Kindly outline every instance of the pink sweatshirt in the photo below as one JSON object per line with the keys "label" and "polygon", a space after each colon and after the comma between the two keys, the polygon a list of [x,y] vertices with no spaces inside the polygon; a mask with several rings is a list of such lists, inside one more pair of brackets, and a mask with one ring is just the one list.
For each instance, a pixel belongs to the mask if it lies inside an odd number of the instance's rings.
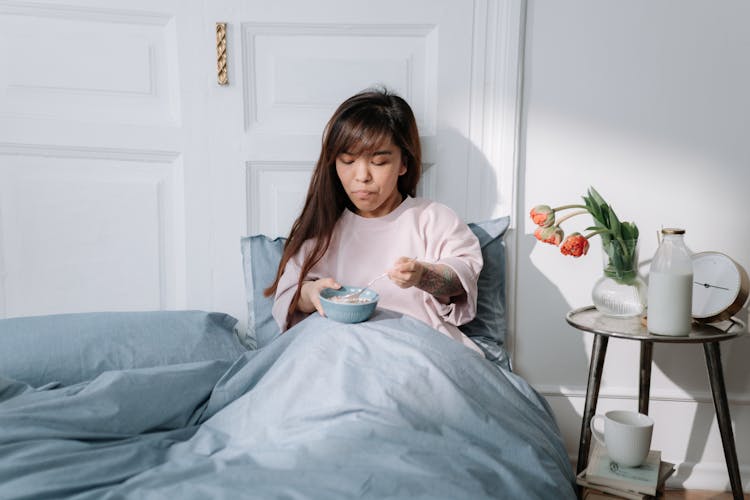
{"label": "pink sweatshirt", "polygon": [[[456,327],[475,318],[478,276],[483,264],[479,242],[467,225],[447,206],[424,199],[407,197],[394,211],[380,218],[363,218],[346,209],[335,227],[330,245],[326,254],[311,270],[306,279],[311,280],[329,277],[344,285],[363,286],[376,276],[392,268],[398,257],[414,257],[422,261],[445,264],[456,272],[467,294],[457,302],[443,305],[433,296],[415,287],[401,289],[386,278],[376,281],[372,286],[380,295],[378,307],[409,315],[418,319],[480,353],[480,349]],[[289,305],[296,290],[304,252],[309,248],[311,242],[307,242],[300,253],[289,260],[279,282],[273,308],[273,316],[283,330]],[[291,320],[292,326],[306,316],[299,312]]]}

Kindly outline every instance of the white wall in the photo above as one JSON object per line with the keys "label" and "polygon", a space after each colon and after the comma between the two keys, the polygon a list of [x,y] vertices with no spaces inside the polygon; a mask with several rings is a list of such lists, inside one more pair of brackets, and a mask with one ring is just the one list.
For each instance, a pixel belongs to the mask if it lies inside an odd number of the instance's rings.
{"label": "white wall", "polygon": [[[600,243],[596,238],[588,255],[577,260],[563,255],[549,245],[535,244],[528,209],[539,202],[554,205],[579,202],[589,186],[593,186],[610,202],[622,220],[636,221],[641,231],[641,261],[649,260],[657,248],[656,231],[662,226],[685,227],[687,243],[693,251],[716,250],[727,253],[750,270],[750,225],[747,220],[750,171],[750,3],[744,0],[664,2],[658,1],[571,0],[564,2],[529,0],[527,15],[520,168],[518,193],[517,284],[515,299],[515,366],[551,403],[563,430],[571,457],[576,456],[592,337],[567,326],[563,317],[569,309],[591,304],[590,290],[601,271]],[[663,450],[663,458],[681,465],[671,485],[716,489],[729,486],[712,404],[701,347],[655,345],[650,412],[656,421],[653,446]],[[725,376],[745,492],[750,490],[750,381],[746,368],[750,357],[750,338],[746,337],[722,344]],[[609,344],[598,408],[600,412],[612,408],[637,409],[638,371],[638,343],[612,340]],[[567,230],[582,230],[591,220],[581,216]]]}
{"label": "white wall", "polygon": [[[572,458],[576,455],[591,339],[564,323],[566,311],[590,303],[590,289],[602,270],[596,241],[588,257],[577,260],[561,256],[551,246],[536,245],[526,213],[536,203],[558,204],[576,202],[591,184],[609,200],[623,219],[636,221],[642,232],[642,258],[649,259],[656,249],[655,231],[661,226],[684,226],[691,249],[725,251],[750,270],[750,236],[747,232],[745,193],[750,186],[750,100],[746,94],[750,88],[750,3],[743,0],[665,2],[600,0],[528,1],[517,199],[512,200],[516,33],[515,21],[523,0],[474,0],[474,21],[470,139],[478,148],[469,154],[470,164],[493,167],[467,181],[482,203],[468,209],[469,220],[507,213],[514,204],[518,215],[509,239],[516,275],[510,274],[515,368],[548,398],[560,422]],[[159,220],[159,229],[135,225],[150,235],[149,245],[122,230],[107,241],[139,246],[140,255],[123,246],[120,251],[142,256],[123,268],[104,260],[77,276],[87,308],[209,307],[224,285],[205,263],[213,259],[210,190],[212,179],[208,115],[226,119],[224,105],[211,106],[203,96],[206,85],[214,85],[213,22],[224,17],[210,15],[200,2],[149,1],[100,3],[93,0],[79,0],[61,6],[54,2],[15,2],[1,6],[0,66],[16,69],[0,73],[0,88],[13,88],[0,99],[0,171],[23,170],[29,161],[59,173],[59,158],[102,162],[104,168],[133,163],[144,170],[149,191],[126,202],[139,204],[140,220]],[[657,421],[654,445],[664,450],[665,459],[683,464],[675,480],[691,487],[722,488],[728,483],[702,356],[699,346],[655,347],[651,412]],[[750,337],[723,344],[726,378],[744,484],[750,486],[750,380],[744,368],[750,356]],[[599,408],[636,407],[638,345],[614,340],[610,344]],[[100,32],[132,51],[128,66],[99,50],[96,75],[109,75],[105,82],[91,81],[74,49]],[[161,270],[129,280],[128,292],[110,301],[99,269],[139,269],[142,260]],[[69,45],[68,80],[61,80],[53,65],[36,65],[33,55],[52,57]],[[94,199],[84,222],[109,214],[115,221],[131,205],[106,205]],[[61,255],[60,234],[75,248],[77,233],[55,223],[53,234],[40,225],[42,235],[55,234],[56,254]],[[40,304],[45,311],[73,309],[62,292]],[[0,251],[0,290],[9,279],[3,270],[16,264]],[[0,295],[0,313],[26,311]],[[0,247],[14,235],[6,226],[0,229]],[[92,89],[88,116],[78,104]],[[28,236],[30,225],[21,219],[15,232]],[[35,77],[53,77],[50,84],[32,85]],[[117,76],[130,67],[141,70],[122,80]],[[0,188],[16,192],[6,173]],[[45,275],[37,289],[49,291],[50,275]],[[64,193],[52,201],[69,210]],[[13,267],[14,276],[27,277],[26,268]],[[0,215],[11,217],[6,196]],[[49,206],[47,193],[31,189]],[[114,102],[102,108],[100,99],[109,96]],[[66,292],[71,280],[57,279]],[[59,114],[48,112],[51,98]],[[147,40],[153,48],[140,50]],[[89,180],[88,171],[77,176]]]}

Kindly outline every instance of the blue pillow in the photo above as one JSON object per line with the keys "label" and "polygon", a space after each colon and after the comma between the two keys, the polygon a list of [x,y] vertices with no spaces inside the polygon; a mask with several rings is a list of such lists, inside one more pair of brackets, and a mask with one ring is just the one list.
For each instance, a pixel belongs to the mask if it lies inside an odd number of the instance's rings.
{"label": "blue pillow", "polygon": [[150,367],[199,361],[218,360],[233,361],[246,351],[239,342],[233,330],[238,320],[226,314],[197,311],[145,311],[141,312],[103,312],[66,314],[0,319],[0,375],[37,387],[52,382],[68,385],[92,379],[104,371]]}
{"label": "blue pillow", "polygon": [[274,298],[263,296],[263,290],[273,283],[281,258],[286,239],[280,237],[272,239],[264,235],[261,234],[242,238],[241,243],[248,315],[248,320],[246,336],[244,343],[249,347],[263,347],[280,335],[280,330],[272,314]]}
{"label": "blue pillow", "polygon": [[478,279],[477,313],[472,321],[459,327],[462,332],[473,340],[484,352],[486,358],[492,361],[499,362],[508,368],[509,360],[504,345],[507,332],[507,325],[505,305],[505,261],[506,257],[504,235],[508,228],[510,220],[508,216],[477,223],[469,223],[470,228],[478,238],[481,246],[484,264]]}
{"label": "blue pillow", "polygon": [[[507,367],[507,355],[503,346],[505,340],[507,327],[505,315],[505,245],[503,237],[509,225],[510,218],[507,216],[486,221],[468,224],[479,240],[482,250],[484,265],[478,280],[478,293],[477,316],[469,323],[459,328],[480,346],[489,360],[498,361]],[[263,347],[280,335],[280,331],[272,315],[273,297],[263,297],[263,290],[273,282],[283,251],[285,238],[271,239],[263,234],[242,238],[241,244],[248,311],[248,340],[245,344]]]}

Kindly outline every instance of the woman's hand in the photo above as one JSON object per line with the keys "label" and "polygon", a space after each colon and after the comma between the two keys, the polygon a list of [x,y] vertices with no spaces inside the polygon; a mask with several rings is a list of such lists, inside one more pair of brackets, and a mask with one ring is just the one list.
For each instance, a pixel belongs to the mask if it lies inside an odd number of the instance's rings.
{"label": "woman's hand", "polygon": [[297,308],[304,313],[311,313],[317,310],[321,316],[325,316],[320,300],[319,294],[322,289],[329,288],[339,289],[342,286],[332,278],[323,278],[313,281],[304,281],[301,289],[299,302]]}
{"label": "woman's hand", "polygon": [[400,257],[389,272],[389,276],[392,282],[402,288],[408,288],[414,286],[438,298],[441,302],[448,303],[451,297],[455,297],[465,293],[458,276],[453,269],[446,265],[422,262],[406,257]]}
{"label": "woman's hand", "polygon": [[423,264],[415,259],[407,257],[399,257],[388,274],[390,280],[395,284],[401,288],[407,288],[418,285],[424,273],[425,269]]}

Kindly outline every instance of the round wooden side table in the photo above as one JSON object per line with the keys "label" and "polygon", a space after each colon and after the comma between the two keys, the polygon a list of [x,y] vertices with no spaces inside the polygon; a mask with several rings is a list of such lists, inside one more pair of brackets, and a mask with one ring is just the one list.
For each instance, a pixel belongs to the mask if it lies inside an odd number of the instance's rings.
{"label": "round wooden side table", "polygon": [[675,337],[650,334],[639,317],[629,318],[616,318],[603,315],[593,305],[569,311],[566,317],[567,322],[577,329],[594,334],[578,453],[577,473],[580,473],[587,466],[591,436],[590,421],[595,414],[604,362],[609,338],[612,337],[640,342],[640,357],[638,411],[644,414],[648,413],[653,344],[691,343],[703,345],[711,390],[731,486],[734,499],[744,499],[723,373],[719,342],[733,339],[745,333],[746,325],[735,319],[725,322],[711,325],[694,323],[692,330],[688,336]]}

